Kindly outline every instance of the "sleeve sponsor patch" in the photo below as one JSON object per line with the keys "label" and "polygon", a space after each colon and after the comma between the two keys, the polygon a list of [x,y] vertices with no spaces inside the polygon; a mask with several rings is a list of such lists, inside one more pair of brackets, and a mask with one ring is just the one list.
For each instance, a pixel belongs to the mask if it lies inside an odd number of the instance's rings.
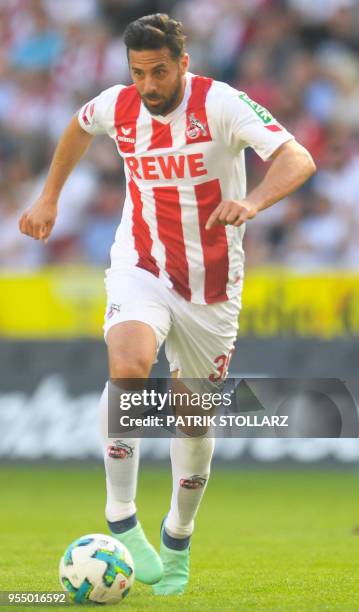
{"label": "sleeve sponsor patch", "polygon": [[273,121],[273,117],[268,110],[256,102],[251,99],[244,91],[239,94],[239,98],[245,102],[248,106],[252,108],[252,109],[265,125]]}

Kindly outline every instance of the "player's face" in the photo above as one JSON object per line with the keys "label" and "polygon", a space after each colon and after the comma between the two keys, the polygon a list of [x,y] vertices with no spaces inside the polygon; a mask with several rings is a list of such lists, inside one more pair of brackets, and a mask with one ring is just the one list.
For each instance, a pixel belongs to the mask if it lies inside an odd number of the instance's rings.
{"label": "player's face", "polygon": [[165,47],[157,50],[129,51],[129,63],[132,79],[145,105],[150,112],[155,115],[163,115],[167,114],[176,108],[182,100],[185,84],[184,76],[188,68],[189,59],[187,54],[177,59],[172,57],[169,49]]}

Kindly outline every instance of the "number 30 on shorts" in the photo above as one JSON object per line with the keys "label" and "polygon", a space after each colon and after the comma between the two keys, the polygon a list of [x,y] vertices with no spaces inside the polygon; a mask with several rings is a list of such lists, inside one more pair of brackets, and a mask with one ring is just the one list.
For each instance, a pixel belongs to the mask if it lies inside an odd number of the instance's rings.
{"label": "number 30 on shorts", "polygon": [[216,364],[216,372],[209,375],[209,380],[213,382],[217,382],[226,378],[228,371],[229,364],[235,348],[232,348],[227,355],[223,354],[217,356],[214,360],[214,364]]}

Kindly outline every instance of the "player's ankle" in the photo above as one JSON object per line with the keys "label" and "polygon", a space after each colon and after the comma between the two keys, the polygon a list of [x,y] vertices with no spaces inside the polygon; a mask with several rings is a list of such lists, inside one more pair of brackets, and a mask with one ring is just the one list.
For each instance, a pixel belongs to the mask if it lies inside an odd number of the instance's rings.
{"label": "player's ankle", "polygon": [[133,515],[117,521],[111,521],[107,520],[108,526],[112,534],[120,534],[125,532],[135,527],[138,524],[136,512]]}
{"label": "player's ankle", "polygon": [[188,548],[190,544],[191,536],[181,537],[175,537],[170,535],[167,531],[165,527],[162,532],[162,538],[163,542],[167,548],[180,551],[184,550]]}

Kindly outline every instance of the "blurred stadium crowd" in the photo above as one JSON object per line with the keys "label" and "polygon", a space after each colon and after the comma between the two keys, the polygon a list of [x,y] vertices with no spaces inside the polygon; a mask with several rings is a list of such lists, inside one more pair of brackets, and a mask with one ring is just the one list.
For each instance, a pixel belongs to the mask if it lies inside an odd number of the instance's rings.
{"label": "blurred stadium crowd", "polygon": [[[97,138],[82,164],[76,169],[63,192],[58,223],[47,247],[20,235],[17,226],[20,211],[35,201],[40,192],[56,142],[73,113],[85,102],[107,87],[117,83],[130,83],[122,33],[129,21],[151,12],[167,12],[184,22],[192,72],[213,76],[245,91],[260,104],[267,107],[311,152],[317,163],[319,172],[302,190],[261,214],[248,225],[246,239],[247,263],[252,266],[267,264],[283,264],[299,269],[354,268],[359,265],[359,67],[359,2],[355,0],[177,0],[170,1],[121,0],[0,0],[0,267],[33,269],[51,263],[75,262],[106,266],[109,260],[109,251],[120,217],[124,194],[124,181],[120,160],[109,138]],[[247,152],[249,186],[259,180],[266,167],[253,152]]]}

